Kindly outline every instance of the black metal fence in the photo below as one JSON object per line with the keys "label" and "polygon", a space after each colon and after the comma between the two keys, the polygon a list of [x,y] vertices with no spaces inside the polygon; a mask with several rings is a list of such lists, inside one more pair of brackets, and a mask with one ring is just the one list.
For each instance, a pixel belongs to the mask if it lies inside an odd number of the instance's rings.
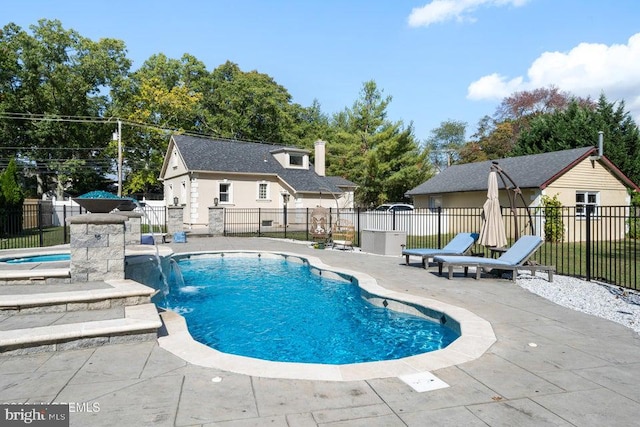
{"label": "black metal fence", "polygon": [[[533,257],[534,261],[546,265],[554,265],[560,274],[613,283],[626,288],[639,289],[640,216],[638,210],[625,206],[579,206],[546,209],[538,208],[531,211],[521,208],[513,211],[507,208],[502,209],[509,245],[521,235],[536,234],[544,238],[545,242]],[[362,230],[387,230],[404,231],[407,236],[407,248],[427,247],[442,248],[457,232],[478,232],[482,224],[482,208],[451,208],[423,209],[390,213],[386,212],[329,208],[328,228],[339,219],[351,222],[356,232],[354,244],[359,247]],[[10,211],[0,206],[0,249],[50,246],[69,242],[68,217],[85,213],[79,206],[53,205],[49,201],[23,205],[21,210]],[[311,209],[241,209],[225,208],[224,225],[225,235],[279,237],[308,241],[312,240],[310,229]],[[166,208],[147,206],[137,210],[143,213],[143,232],[166,231]],[[471,251],[489,255],[487,248],[476,244]]]}
{"label": "black metal fence", "polygon": [[[67,219],[73,216],[88,213],[84,209],[76,205],[62,204],[54,204],[48,201],[37,201],[29,203],[25,203],[20,209],[9,209],[5,207],[0,207],[0,249],[11,249],[35,247],[43,247],[69,243],[70,239]],[[154,206],[147,205],[136,208],[136,212],[143,213],[142,226],[142,232],[161,231],[166,231],[166,208],[162,206]]]}
{"label": "black metal fence", "polygon": [[[536,263],[555,266],[559,274],[606,282],[633,289],[639,289],[640,259],[640,218],[637,211],[626,206],[580,206],[575,207],[524,209],[502,208],[506,232],[510,245],[521,235],[534,234],[541,236],[545,242],[532,258]],[[482,224],[482,208],[454,208],[420,209],[392,213],[386,212],[330,208],[329,225],[339,218],[348,220],[355,226],[357,247],[363,230],[393,230],[406,232],[408,248],[430,247],[441,248],[458,232],[479,232]],[[310,240],[310,223],[311,209],[225,209],[225,236],[260,236]],[[489,256],[489,249],[476,244],[471,251]]]}

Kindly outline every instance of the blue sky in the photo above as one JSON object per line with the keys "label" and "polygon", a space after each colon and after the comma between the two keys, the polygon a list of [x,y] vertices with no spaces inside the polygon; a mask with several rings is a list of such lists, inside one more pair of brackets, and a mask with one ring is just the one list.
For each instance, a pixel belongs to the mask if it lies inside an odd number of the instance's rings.
{"label": "blue sky", "polygon": [[288,90],[294,101],[307,107],[317,98],[326,114],[331,114],[352,106],[364,82],[373,79],[385,94],[394,97],[387,111],[390,119],[413,122],[417,138],[424,140],[443,121],[450,119],[468,122],[467,137],[475,131],[478,120],[486,114],[492,115],[502,99],[514,92],[553,85],[577,95],[596,98],[603,92],[611,102],[624,99],[627,108],[640,124],[640,2],[636,0],[455,0],[412,1],[406,0],[297,0],[189,0],[177,1],[155,0],[58,0],[22,0],[3,3],[0,26],[13,22],[26,29],[41,18],[59,19],[64,26],[92,39],[109,37],[125,40],[134,70],[153,54],[163,53],[174,59],[190,52],[211,70],[228,60],[237,63],[243,71],[256,70],[269,75]]}

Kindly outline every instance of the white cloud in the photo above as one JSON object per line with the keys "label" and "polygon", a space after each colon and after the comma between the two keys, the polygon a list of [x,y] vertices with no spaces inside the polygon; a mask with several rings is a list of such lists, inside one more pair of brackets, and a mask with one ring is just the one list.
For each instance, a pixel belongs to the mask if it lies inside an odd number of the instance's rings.
{"label": "white cloud", "polygon": [[592,43],[581,43],[568,52],[545,52],[533,62],[527,72],[527,79],[521,76],[510,78],[494,73],[480,78],[469,85],[467,97],[473,100],[500,100],[516,92],[552,86],[579,96],[597,99],[603,92],[610,102],[624,99],[626,108],[636,117],[640,117],[640,32],[630,37],[627,44],[608,45]]}
{"label": "white cloud", "polygon": [[462,21],[476,21],[470,13],[481,7],[496,7],[508,5],[517,7],[525,4],[530,0],[433,0],[424,6],[413,9],[408,19],[409,25],[413,27],[428,26],[435,23],[451,20]]}

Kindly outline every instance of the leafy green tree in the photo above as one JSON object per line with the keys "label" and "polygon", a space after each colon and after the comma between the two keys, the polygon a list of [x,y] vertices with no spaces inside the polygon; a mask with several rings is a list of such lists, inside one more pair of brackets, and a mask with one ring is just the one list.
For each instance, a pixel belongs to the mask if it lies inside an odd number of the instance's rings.
{"label": "leafy green tree", "polygon": [[509,157],[515,144],[512,122],[510,120],[492,125],[491,129],[485,128],[484,132],[481,130],[483,125],[479,125],[479,132],[473,136],[479,139],[467,143],[460,149],[459,154],[460,158],[458,163],[468,163]]}
{"label": "leafy green tree", "polygon": [[363,84],[359,99],[354,102],[353,107],[335,115],[332,122],[334,130],[330,138],[331,147],[327,156],[327,170],[330,175],[342,176],[353,181],[360,186],[356,194],[358,204],[369,206],[389,201],[399,201],[404,199],[405,192],[421,183],[429,177],[431,172],[425,154],[421,152],[413,133],[412,125],[405,127],[402,122],[392,122],[388,119],[386,110],[391,100],[390,96],[384,97],[374,81],[368,81]]}
{"label": "leafy green tree", "polygon": [[207,128],[217,135],[228,138],[271,142],[289,145],[297,143],[293,130],[296,122],[296,108],[291,102],[291,96],[284,87],[276,83],[272,77],[256,71],[243,72],[237,64],[228,61],[212,71],[212,85],[211,92],[204,100],[204,107],[207,112]]}
{"label": "leafy green tree", "polygon": [[[149,58],[140,69],[133,73],[129,77],[118,82],[114,89],[114,105],[110,113],[125,120],[121,137],[126,175],[124,182],[123,194],[141,194],[162,192],[158,178],[167,147],[169,131],[200,131],[203,125],[203,113],[202,105],[203,93],[211,81],[204,65],[192,56],[185,54],[180,60],[170,59],[160,53]],[[112,142],[109,151],[114,158],[117,154],[116,143]]]}
{"label": "leafy green tree", "polygon": [[292,107],[294,111],[295,123],[292,133],[295,135],[296,145],[304,148],[313,149],[315,141],[322,139],[326,140],[330,137],[332,130],[330,126],[329,119],[322,111],[321,106],[317,99],[314,99],[310,107],[305,107],[295,104]]}
{"label": "leafy green tree", "polygon": [[66,30],[58,20],[40,20],[38,24],[30,27],[31,35],[14,24],[7,24],[0,33],[0,48],[2,65],[0,73],[0,111],[13,118],[1,120],[3,157],[20,157],[29,160],[38,181],[37,195],[49,189],[79,193],[86,189],[84,185],[107,185],[103,178],[112,165],[102,151],[110,139],[111,129],[99,121],[110,101],[106,90],[112,82],[127,72],[130,65],[123,42],[112,39],[102,39],[96,42],[81,36],[73,30]]}
{"label": "leafy green tree", "polygon": [[465,144],[465,136],[467,124],[465,122],[453,120],[448,120],[440,123],[440,126],[431,131],[431,136],[427,141],[427,147],[430,153],[432,163],[439,169],[443,169],[460,160],[460,152]]}
{"label": "leafy green tree", "polygon": [[604,131],[604,154],[627,176],[634,182],[640,182],[640,133],[638,128],[629,113],[625,111],[623,101],[616,103],[608,102],[605,96],[601,95],[595,107],[585,106],[577,101],[572,101],[566,109],[549,114],[540,115],[531,121],[529,129],[521,133],[514,151],[515,155],[531,154],[597,145],[599,131]]}

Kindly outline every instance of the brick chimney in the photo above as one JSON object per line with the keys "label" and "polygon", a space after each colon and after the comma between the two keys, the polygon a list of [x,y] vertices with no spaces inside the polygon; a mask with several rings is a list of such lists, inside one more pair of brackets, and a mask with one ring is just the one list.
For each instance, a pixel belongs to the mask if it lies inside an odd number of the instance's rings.
{"label": "brick chimney", "polygon": [[322,140],[318,140],[314,143],[315,149],[315,157],[314,161],[315,171],[319,176],[325,176],[325,148],[326,142]]}

